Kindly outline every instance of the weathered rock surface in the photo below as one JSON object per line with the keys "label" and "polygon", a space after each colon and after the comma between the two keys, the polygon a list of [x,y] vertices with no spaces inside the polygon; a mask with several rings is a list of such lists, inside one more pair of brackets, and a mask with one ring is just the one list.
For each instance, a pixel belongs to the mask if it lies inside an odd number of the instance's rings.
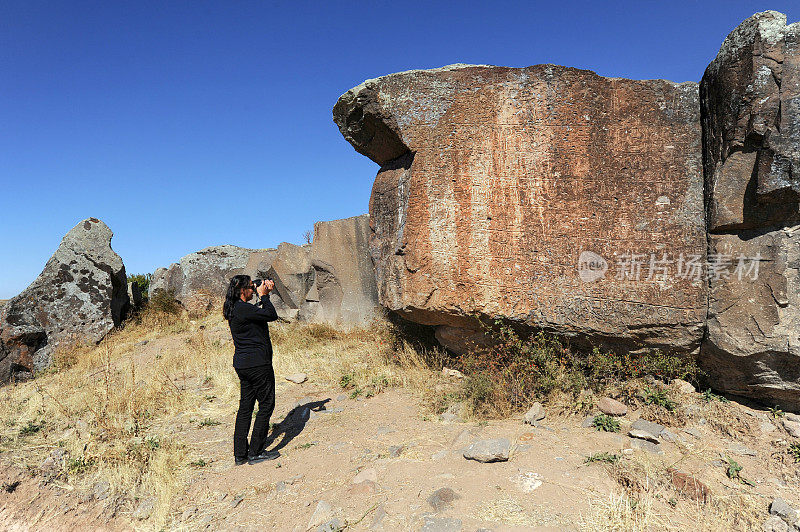
{"label": "weathered rock surface", "polygon": [[99,219],[89,218],[79,223],[65,235],[59,247],[48,261],[38,278],[27,288],[0,308],[0,382],[6,382],[15,374],[31,372],[49,367],[55,348],[74,342],[98,342],[115,326],[120,324],[128,309],[127,278],[122,260],[111,248],[112,231]]}
{"label": "weathered rock surface", "polygon": [[220,305],[232,276],[242,274],[260,278],[271,277],[277,286],[270,298],[282,318],[307,321],[352,324],[365,322],[373,318],[378,310],[377,291],[368,246],[369,223],[367,215],[315,224],[315,235],[312,245],[299,246],[284,242],[275,249],[250,249],[229,245],[211,247],[188,255],[169,267],[156,270],[151,281],[151,294],[160,289],[174,292],[175,298],[191,311],[201,312]]}
{"label": "weathered rock surface", "polygon": [[608,397],[604,397],[598,400],[597,405],[598,409],[604,414],[616,416],[626,416],[628,409],[626,405],[618,401]]}
{"label": "weathered rock surface", "polygon": [[[655,261],[697,255],[702,263],[706,250],[702,187],[698,84],[604,78],[589,71],[550,65],[517,68],[455,65],[434,70],[402,72],[367,81],[344,94],[333,109],[334,121],[355,149],[381,165],[370,198],[371,247],[381,305],[417,323],[478,331],[473,314],[507,319],[547,331],[613,347],[658,347],[687,352],[699,349],[705,315],[705,286],[702,281],[675,275],[664,281],[663,270],[649,269],[651,252]],[[581,276],[579,260],[587,262],[587,275]],[[457,339],[464,331],[437,335]]]}
{"label": "weathered rock surface", "polygon": [[708,67],[700,84],[704,139],[704,166],[710,261],[729,265],[727,274],[709,276],[708,332],[700,361],[717,387],[731,393],[757,398],[793,409],[800,409],[800,248],[800,59],[800,24],[786,25],[786,15],[770,11],[751,16],[727,36],[715,60]]}

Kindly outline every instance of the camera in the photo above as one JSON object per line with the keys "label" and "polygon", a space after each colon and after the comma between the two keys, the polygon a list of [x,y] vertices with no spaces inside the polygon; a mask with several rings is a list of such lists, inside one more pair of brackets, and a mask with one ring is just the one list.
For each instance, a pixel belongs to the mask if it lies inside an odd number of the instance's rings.
{"label": "camera", "polygon": [[253,279],[253,284],[255,289],[256,289],[265,281],[263,280],[273,281],[271,277],[266,277],[266,279],[258,279],[260,278]]}

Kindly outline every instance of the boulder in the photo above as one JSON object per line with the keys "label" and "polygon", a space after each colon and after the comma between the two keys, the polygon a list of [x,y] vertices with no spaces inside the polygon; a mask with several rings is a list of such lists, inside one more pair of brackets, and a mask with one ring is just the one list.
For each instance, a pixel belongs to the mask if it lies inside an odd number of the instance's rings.
{"label": "boulder", "polygon": [[552,65],[513,68],[469,65],[454,65],[432,70],[415,70],[368,80],[341,96],[333,110],[334,121],[354,148],[380,165],[370,199],[371,245],[380,304],[416,323],[454,328],[437,330],[437,339],[457,351],[464,348],[460,338],[482,330],[475,317],[499,318],[614,349],[640,350],[654,347],[677,352],[696,352],[702,339],[706,307],[706,286],[701,280],[676,274],[675,265],[680,257],[705,260],[706,246],[702,188],[701,135],[697,84],[605,78],[589,71]]}
{"label": "boulder", "polygon": [[603,397],[597,401],[597,406],[600,411],[605,414],[615,416],[626,416],[628,409],[626,405],[618,401],[608,397]]}
{"label": "boulder", "polygon": [[51,364],[53,354],[58,348],[79,342],[98,342],[115,326],[120,325],[128,310],[127,278],[122,260],[111,248],[112,232],[101,220],[90,218],[79,223],[64,236],[59,247],[48,261],[38,278],[20,294],[0,308],[0,382],[5,382],[14,376],[46,368]]}
{"label": "boulder", "polygon": [[172,291],[176,299],[190,311],[201,312],[220,306],[231,278],[238,274],[245,274],[255,278],[272,278],[276,285],[270,298],[280,317],[289,321],[328,322],[338,324],[360,324],[371,320],[378,313],[377,293],[368,246],[369,224],[368,215],[345,219],[315,223],[314,243],[301,246],[283,242],[275,249],[251,249],[228,245],[211,247],[188,255],[168,268],[160,268],[153,274],[150,291],[163,290]]}
{"label": "boulder", "polygon": [[730,393],[751,397],[793,410],[800,409],[800,278],[800,73],[800,24],[786,25],[786,16],[769,10],[752,16],[732,31],[705,72],[700,86],[704,143],[704,167],[709,239],[708,260],[728,267],[709,271],[708,331],[700,362],[716,387]]}

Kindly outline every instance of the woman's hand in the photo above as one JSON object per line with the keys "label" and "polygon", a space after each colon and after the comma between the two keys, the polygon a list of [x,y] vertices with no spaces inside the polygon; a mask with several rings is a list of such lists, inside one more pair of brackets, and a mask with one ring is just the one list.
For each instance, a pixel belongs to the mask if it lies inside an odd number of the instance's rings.
{"label": "woman's hand", "polygon": [[270,280],[264,280],[257,288],[257,294],[261,297],[269,294],[274,288],[274,282]]}

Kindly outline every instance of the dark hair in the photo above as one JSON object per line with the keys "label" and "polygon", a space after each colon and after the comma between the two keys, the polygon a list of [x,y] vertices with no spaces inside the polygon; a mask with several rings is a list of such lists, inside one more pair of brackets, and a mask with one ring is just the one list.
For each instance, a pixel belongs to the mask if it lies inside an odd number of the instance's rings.
{"label": "dark hair", "polygon": [[225,296],[225,300],[223,306],[223,315],[226,320],[230,320],[233,314],[233,309],[236,301],[240,299],[242,289],[248,287],[252,281],[249,275],[235,275],[231,280]]}

